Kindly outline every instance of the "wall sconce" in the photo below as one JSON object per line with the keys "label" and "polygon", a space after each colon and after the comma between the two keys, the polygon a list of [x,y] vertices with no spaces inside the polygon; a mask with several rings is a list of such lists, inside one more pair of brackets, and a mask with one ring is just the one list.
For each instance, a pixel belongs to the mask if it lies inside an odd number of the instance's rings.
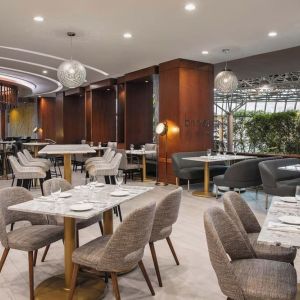
{"label": "wall sconce", "polygon": [[[165,136],[165,181],[163,182],[159,182],[158,179],[158,167],[157,170],[157,174],[156,185],[164,185],[164,186],[168,185],[167,180],[167,160],[168,156],[167,151],[168,131],[168,126],[167,122],[160,122],[156,127],[155,131],[157,135],[161,136]],[[159,161],[159,154],[157,149],[157,157]],[[157,148],[158,150],[158,147]]]}
{"label": "wall sconce", "polygon": [[41,132],[42,132],[42,128],[41,128],[37,126],[33,129],[33,132],[36,136],[36,140],[38,140],[38,133]]}

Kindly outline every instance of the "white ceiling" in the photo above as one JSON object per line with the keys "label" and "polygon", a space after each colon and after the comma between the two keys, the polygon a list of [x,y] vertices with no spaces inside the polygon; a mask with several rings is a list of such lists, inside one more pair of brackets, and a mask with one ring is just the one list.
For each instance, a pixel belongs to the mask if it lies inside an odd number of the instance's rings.
{"label": "white ceiling", "polygon": [[[57,79],[55,70],[62,60],[41,56],[31,53],[3,48],[1,46],[17,48],[43,53],[63,58],[70,58],[70,43],[66,35],[66,31],[74,31],[78,34],[73,43],[73,58],[85,64],[109,73],[109,77],[113,77],[178,57],[213,63],[223,62],[227,57],[222,52],[222,48],[230,48],[231,52],[228,58],[230,60],[300,45],[299,35],[300,29],[300,0],[283,0],[190,0],[198,7],[194,12],[184,11],[185,0],[80,0],[43,1],[39,0],[1,0],[0,41],[0,67],[10,68],[24,71]],[[107,78],[99,72],[88,69],[87,81],[91,82]],[[21,63],[14,60],[23,60],[51,67],[46,76],[41,72],[45,67]],[[56,88],[54,82],[49,82],[49,87],[44,87],[47,81],[44,77],[44,85],[37,93],[48,92]],[[33,16],[42,15],[46,20],[42,23],[33,22]],[[133,34],[133,39],[125,40],[122,35],[128,31]],[[278,31],[278,36],[274,38],[267,37],[268,31]],[[201,50],[208,50],[210,54],[205,56],[201,54]],[[19,73],[21,77],[27,78],[29,74]],[[3,58],[15,59],[9,61]],[[6,68],[6,73],[11,72]]]}

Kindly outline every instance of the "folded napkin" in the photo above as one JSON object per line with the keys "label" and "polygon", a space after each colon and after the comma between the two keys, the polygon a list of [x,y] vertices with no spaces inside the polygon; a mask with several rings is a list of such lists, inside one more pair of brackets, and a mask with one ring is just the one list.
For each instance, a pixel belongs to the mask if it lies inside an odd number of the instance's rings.
{"label": "folded napkin", "polygon": [[282,231],[287,232],[300,233],[300,226],[298,225],[294,225],[286,224],[278,222],[274,222],[270,221],[267,226],[267,227],[269,230]]}

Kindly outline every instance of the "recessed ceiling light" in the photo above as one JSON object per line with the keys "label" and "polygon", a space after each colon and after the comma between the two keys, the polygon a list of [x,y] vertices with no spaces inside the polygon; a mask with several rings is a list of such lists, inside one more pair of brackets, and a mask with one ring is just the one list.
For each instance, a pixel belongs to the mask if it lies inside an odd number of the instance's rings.
{"label": "recessed ceiling light", "polygon": [[210,53],[206,50],[203,50],[202,53],[204,55],[208,55]]}
{"label": "recessed ceiling light", "polygon": [[268,36],[271,37],[276,37],[277,36],[277,32],[273,31],[272,31],[268,33]]}
{"label": "recessed ceiling light", "polygon": [[132,34],[128,32],[127,32],[123,34],[123,36],[125,39],[129,39],[132,38]]}
{"label": "recessed ceiling light", "polygon": [[149,83],[149,81],[147,80],[145,80],[145,83]]}
{"label": "recessed ceiling light", "polygon": [[43,74],[47,74],[49,72],[47,70],[43,70],[42,72]]}
{"label": "recessed ceiling light", "polygon": [[33,19],[34,21],[39,22],[43,22],[44,20],[45,19],[41,16],[35,16]]}
{"label": "recessed ceiling light", "polygon": [[107,88],[107,91],[110,91],[110,88]]}
{"label": "recessed ceiling light", "polygon": [[196,9],[196,8],[195,4],[191,3],[187,3],[185,6],[185,10],[190,11],[192,11]]}

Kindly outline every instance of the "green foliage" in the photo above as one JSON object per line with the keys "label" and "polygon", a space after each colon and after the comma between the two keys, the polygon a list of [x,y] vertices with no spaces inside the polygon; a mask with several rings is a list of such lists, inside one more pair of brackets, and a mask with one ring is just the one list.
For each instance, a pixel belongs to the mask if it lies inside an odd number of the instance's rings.
{"label": "green foliage", "polygon": [[234,132],[236,146],[242,151],[257,152],[286,153],[300,153],[300,113],[296,111],[289,111],[285,112],[272,113],[258,112],[239,112],[234,115],[235,119]]}

